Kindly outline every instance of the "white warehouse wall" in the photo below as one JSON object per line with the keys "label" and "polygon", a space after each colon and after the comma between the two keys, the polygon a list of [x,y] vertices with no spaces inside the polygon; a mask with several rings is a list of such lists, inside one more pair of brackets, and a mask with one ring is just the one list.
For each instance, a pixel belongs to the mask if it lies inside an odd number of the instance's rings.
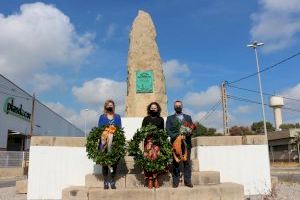
{"label": "white warehouse wall", "polygon": [[[24,134],[29,134],[30,130],[30,122],[10,114],[6,114],[3,109],[5,102],[8,97],[14,97],[14,105],[20,107],[21,103],[24,110],[30,113],[32,112],[32,99],[31,95],[26,92],[10,81],[4,77],[5,76],[0,75],[0,148],[6,148],[7,138],[8,129],[20,132]],[[34,125],[38,125],[39,126],[34,126],[33,135],[65,136],[84,136],[84,132],[59,115],[43,104],[40,101],[36,100],[35,109]]]}

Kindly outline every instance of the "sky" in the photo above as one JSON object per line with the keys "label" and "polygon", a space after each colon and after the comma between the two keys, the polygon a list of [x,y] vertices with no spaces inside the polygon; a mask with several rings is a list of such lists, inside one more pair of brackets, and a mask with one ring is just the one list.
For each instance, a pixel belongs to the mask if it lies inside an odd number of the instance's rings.
{"label": "sky", "polygon": [[[131,25],[139,10],[144,10],[150,14],[156,27],[158,45],[166,79],[169,114],[173,113],[173,101],[180,98],[184,104],[184,112],[191,114],[194,120],[222,132],[222,112],[220,104],[220,86],[223,81],[231,82],[257,71],[254,50],[245,46],[253,41],[260,41],[266,44],[258,49],[261,68],[268,67],[300,51],[300,7],[299,0],[260,0],[254,1],[196,0],[182,1],[178,0],[128,1],[123,0],[109,1],[96,0],[84,1],[75,0],[53,1],[21,1],[1,0],[0,5],[0,73],[30,93],[35,92],[38,99],[80,128],[84,129],[84,119],[87,118],[87,126],[90,128],[97,125],[97,121],[105,100],[111,98],[117,102],[117,112],[124,116],[124,109],[126,93],[127,57]],[[300,55],[261,74],[263,92],[296,99],[300,99],[300,90],[299,67]],[[229,113],[229,126],[246,125],[262,120],[261,105],[228,99]],[[227,87],[228,95],[245,98],[254,101],[260,101],[260,95],[231,87]],[[231,85],[259,91],[257,76],[254,76]],[[300,122],[300,112],[283,109],[283,123]],[[285,107],[300,111],[300,101],[285,100]],[[273,122],[273,111],[266,105],[266,116],[268,121]],[[269,96],[264,96],[265,102],[269,102]],[[209,111],[217,105],[213,112]]]}

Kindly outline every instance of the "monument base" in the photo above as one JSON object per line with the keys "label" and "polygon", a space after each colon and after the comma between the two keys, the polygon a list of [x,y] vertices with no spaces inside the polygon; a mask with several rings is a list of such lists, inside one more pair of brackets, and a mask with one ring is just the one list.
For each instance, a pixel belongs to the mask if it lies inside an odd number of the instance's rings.
{"label": "monument base", "polygon": [[[265,136],[218,136],[216,137],[197,137],[192,140],[193,146],[191,154],[192,164],[194,172],[198,172],[196,179],[201,183],[209,183],[202,181],[207,180],[213,182],[218,180],[221,184],[227,182],[233,182],[244,186],[244,194],[248,195],[269,194],[271,190],[271,184],[270,171],[267,142]],[[31,142],[28,181],[28,199],[61,199],[63,190],[72,186],[78,186],[81,188],[86,186],[87,177],[93,174],[101,174],[101,167],[94,164],[93,161],[88,159],[86,155],[85,142],[85,138],[33,136]],[[120,169],[119,174],[125,173],[126,175],[120,182],[124,181],[123,185],[127,182],[139,187],[138,179],[138,174],[142,174],[142,170],[136,168],[133,159],[126,160],[126,169]],[[166,195],[171,191],[170,182],[164,182],[168,185]],[[136,126],[132,126],[132,131],[141,125],[136,123]],[[94,182],[97,184],[102,187],[102,182]],[[213,171],[210,176],[206,171]],[[127,134],[129,139],[131,134]],[[132,180],[132,182],[127,181]],[[93,182],[88,183],[93,184]]]}

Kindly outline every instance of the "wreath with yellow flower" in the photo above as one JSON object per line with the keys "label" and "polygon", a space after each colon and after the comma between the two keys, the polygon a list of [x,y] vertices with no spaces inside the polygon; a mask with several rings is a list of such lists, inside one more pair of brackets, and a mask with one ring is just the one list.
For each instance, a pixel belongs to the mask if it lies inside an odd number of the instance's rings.
{"label": "wreath with yellow flower", "polygon": [[[94,127],[90,132],[87,138],[86,146],[86,150],[88,158],[93,160],[96,164],[99,164],[105,166],[113,165],[114,164],[124,157],[126,153],[126,146],[125,137],[123,129],[116,127],[112,125],[106,125],[108,126],[98,127]],[[111,146],[109,151],[104,151],[104,149],[108,147],[106,146],[101,146],[101,139],[107,139],[109,135],[109,134],[113,134],[113,138]]]}

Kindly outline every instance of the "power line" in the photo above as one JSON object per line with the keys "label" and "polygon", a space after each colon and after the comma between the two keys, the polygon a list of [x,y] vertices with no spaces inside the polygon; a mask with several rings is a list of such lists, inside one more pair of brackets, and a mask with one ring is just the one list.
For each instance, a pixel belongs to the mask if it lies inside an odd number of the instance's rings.
{"label": "power line", "polygon": [[[257,101],[251,100],[246,98],[240,97],[230,95],[226,95],[229,96],[227,97],[234,100],[246,102],[250,103],[257,104],[261,105],[261,103]],[[295,112],[299,112],[300,114],[300,110],[288,107],[282,107],[282,109],[291,111]],[[264,105],[269,106],[271,105],[265,103]]]}
{"label": "power line", "polygon": [[[259,91],[245,88],[232,85],[228,85],[226,86],[242,90],[251,92],[255,93],[259,93],[257,94],[261,93]],[[276,95],[277,96],[281,97],[285,99],[296,101],[300,101],[300,99],[297,99],[283,96],[279,95]],[[264,92],[263,94],[267,96],[276,96],[273,94],[272,94]]]}
{"label": "power line", "polygon": [[210,112],[208,112],[198,121],[204,121],[210,117],[211,115],[211,113],[212,115],[221,103],[221,100],[220,100],[215,104],[213,105],[209,111]]}
{"label": "power line", "polygon": [[267,71],[283,63],[288,61],[293,58],[300,55],[300,52],[299,52],[295,54],[293,54],[293,55],[278,62],[270,66],[263,69],[258,72],[253,73],[246,76],[230,82],[227,82],[227,84],[231,84],[234,83],[239,82],[246,79],[256,75],[259,73]]}

